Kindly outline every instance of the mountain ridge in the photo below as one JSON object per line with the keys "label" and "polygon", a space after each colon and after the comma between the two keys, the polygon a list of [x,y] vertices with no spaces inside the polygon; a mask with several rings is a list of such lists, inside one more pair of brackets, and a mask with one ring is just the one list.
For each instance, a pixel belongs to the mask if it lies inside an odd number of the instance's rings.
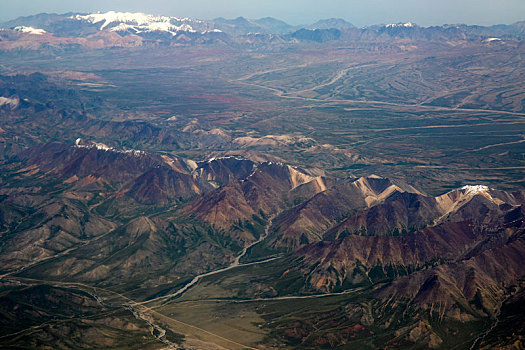
{"label": "mountain ridge", "polygon": [[[195,275],[230,270],[244,248],[247,260],[246,268],[267,260],[274,268],[258,270],[257,282],[250,278],[241,283],[257,283],[242,292],[249,298],[263,292],[277,298],[291,298],[295,296],[338,295],[363,288],[383,307],[396,307],[408,301],[409,311],[422,310],[431,316],[420,320],[432,339],[417,340],[429,344],[443,341],[427,322],[434,318],[465,322],[495,318],[505,292],[525,274],[521,261],[525,253],[525,191],[505,192],[482,185],[466,185],[433,197],[378,176],[340,179],[317,175],[315,170],[308,171],[279,162],[257,162],[233,155],[218,156],[199,161],[163,154],[110,147],[99,142],[78,139],[70,144],[50,143],[33,147],[20,153],[11,163],[12,182],[22,177],[38,186],[53,178],[53,200],[43,191],[36,194],[12,191],[0,203],[0,226],[13,230],[0,246],[0,260],[5,261],[3,272],[17,277],[88,283],[101,288],[132,288],[143,298],[166,298],[192,281]],[[285,277],[290,279],[289,284],[280,282]]]}
{"label": "mountain ridge", "polygon": [[[519,22],[509,25],[482,26],[452,25],[421,27],[410,22],[384,25],[375,25],[358,28],[343,19],[333,18],[321,20],[311,25],[293,26],[271,17],[252,20],[241,17],[234,19],[219,18],[207,21],[194,19],[126,12],[109,11],[105,13],[77,14],[69,13],[64,15],[44,14],[23,17],[3,23],[4,37],[8,39],[3,45],[9,48],[8,41],[27,40],[34,42],[44,42],[59,46],[77,44],[88,47],[88,43],[102,37],[107,42],[101,47],[143,45],[158,42],[185,44],[202,44],[209,43],[231,45],[252,45],[251,36],[258,35],[258,40],[272,44],[278,44],[311,41],[317,42],[350,41],[424,40],[428,41],[475,40],[522,40],[525,32]],[[109,33],[118,33],[117,37],[111,37]],[[16,34],[8,35],[11,30]]]}

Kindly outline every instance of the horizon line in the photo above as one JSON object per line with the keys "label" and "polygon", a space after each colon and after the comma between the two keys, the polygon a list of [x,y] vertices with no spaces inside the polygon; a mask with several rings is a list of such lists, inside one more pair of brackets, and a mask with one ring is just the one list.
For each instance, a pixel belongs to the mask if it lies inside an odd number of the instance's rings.
{"label": "horizon line", "polygon": [[462,25],[487,27],[501,25],[511,25],[523,22],[525,22],[525,19],[506,23],[483,24],[462,22],[450,23],[445,22],[440,24],[424,25],[420,25],[415,21],[412,20],[406,21],[399,20],[388,23],[376,23],[359,26],[354,24],[353,21],[343,17],[325,17],[319,18],[310,23],[306,22],[298,24],[293,24],[276,16],[265,16],[254,18],[247,17],[242,15],[234,17],[228,17],[220,16],[212,18],[185,16],[176,16],[157,13],[150,13],[139,11],[123,11],[111,10],[106,12],[98,11],[94,12],[70,11],[62,13],[54,12],[42,12],[26,15],[19,16],[10,19],[0,18],[0,23],[4,23],[14,21],[18,19],[41,15],[56,15],[61,16],[71,14],[88,14],[113,12],[122,13],[138,13],[150,15],[163,16],[168,17],[187,18],[196,20],[213,21],[218,19],[233,20],[241,18],[252,21],[268,18],[276,19],[294,27],[300,27],[314,24],[320,21],[334,19],[343,20],[353,25],[358,29],[363,28],[393,24],[402,24],[411,23],[419,27],[426,28],[445,26],[453,26]]}

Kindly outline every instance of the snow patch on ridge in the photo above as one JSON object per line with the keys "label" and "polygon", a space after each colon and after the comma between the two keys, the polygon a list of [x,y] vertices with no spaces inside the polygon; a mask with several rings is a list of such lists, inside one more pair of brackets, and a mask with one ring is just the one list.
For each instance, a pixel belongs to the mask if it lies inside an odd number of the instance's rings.
{"label": "snow patch on ridge", "polygon": [[214,161],[221,160],[234,159],[240,161],[245,160],[247,160],[242,157],[233,155],[229,155],[229,156],[216,157],[212,157],[205,161],[205,163],[210,163]]}
{"label": "snow patch on ridge", "polygon": [[112,148],[102,143],[97,143],[95,142],[84,144],[82,139],[81,138],[77,138],[77,139],[75,142],[75,146],[78,148],[95,148],[99,150],[102,150],[107,151],[112,150]]}
{"label": "snow patch on ridge", "polygon": [[501,200],[497,198],[493,198],[490,193],[490,187],[483,185],[467,185],[457,189],[446,193],[435,198],[442,213],[443,213],[441,217],[436,220],[434,226],[446,220],[451,215],[456,212],[462,207],[471,201],[475,196],[480,195],[484,197],[498,205],[502,204]]}
{"label": "snow patch on ridge", "polygon": [[[131,30],[136,33],[147,32],[167,32],[173,35],[180,31],[189,32],[196,32],[193,27],[185,22],[200,23],[202,21],[197,21],[186,18],[182,18],[162,16],[153,15],[141,13],[121,12],[110,11],[105,13],[96,13],[85,15],[75,15],[70,18],[95,24],[102,23],[99,30],[103,30],[107,28],[112,31],[127,31]],[[172,22],[182,23],[178,26]],[[117,24],[112,27],[111,24]]]}
{"label": "snow patch on ridge", "polygon": [[211,29],[213,30],[208,30],[201,32],[202,34],[211,33],[221,33],[224,31],[217,29]]}
{"label": "snow patch on ridge", "polygon": [[132,30],[136,32],[134,33],[138,33],[139,31],[135,26],[124,23],[120,23],[120,24],[110,29],[110,31],[121,32]]}
{"label": "snow patch on ridge", "polygon": [[112,147],[110,147],[102,143],[90,142],[85,142],[81,138],[77,138],[75,142],[75,147],[80,148],[95,149],[105,151],[107,152],[110,151],[118,153],[126,154],[130,154],[136,156],[140,156],[145,154],[145,152],[144,151],[136,150],[118,150]]}
{"label": "snow patch on ridge", "polygon": [[46,34],[47,32],[43,29],[36,28],[28,26],[18,26],[13,29],[14,30],[18,32],[31,34],[38,35]]}
{"label": "snow patch on ridge", "polygon": [[480,185],[467,185],[460,188],[463,190],[468,194],[477,194],[479,193],[488,191],[490,189],[488,186]]}
{"label": "snow patch on ridge", "polygon": [[406,22],[408,23],[402,23],[388,24],[384,26],[387,28],[397,28],[401,27],[410,28],[415,26],[415,24],[411,22]]}
{"label": "snow patch on ridge", "polygon": [[11,98],[7,97],[0,97],[0,107],[5,106],[3,105],[8,106],[12,109],[14,109],[19,106],[20,101],[18,97]]}
{"label": "snow patch on ridge", "polygon": [[152,23],[159,22],[170,22],[171,18],[170,17],[149,15],[142,13],[118,12],[112,11],[104,13],[96,13],[85,15],[80,15],[72,16],[71,18],[79,20],[84,20],[88,22],[96,24],[97,23],[103,22],[99,30],[102,30],[112,23],[132,23],[138,25],[148,25]]}

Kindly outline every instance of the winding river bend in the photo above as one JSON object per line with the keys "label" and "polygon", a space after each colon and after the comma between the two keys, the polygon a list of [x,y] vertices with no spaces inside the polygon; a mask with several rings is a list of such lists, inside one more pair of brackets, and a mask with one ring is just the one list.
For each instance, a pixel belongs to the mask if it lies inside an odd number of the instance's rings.
{"label": "winding river bend", "polygon": [[[268,236],[270,228],[272,224],[273,217],[271,217],[265,227],[264,233],[260,236],[258,240],[245,247],[229,266],[197,275],[189,282],[181,288],[174,292],[167,295],[141,302],[137,303],[130,303],[124,305],[136,318],[148,324],[151,329],[152,335],[171,349],[183,350],[187,348],[169,341],[166,337],[166,330],[159,326],[149,314],[140,310],[140,305],[148,304],[157,301],[168,300],[180,296],[197,283],[203,278],[227,271],[239,267],[265,263],[276,259],[279,257],[273,257],[260,261],[242,264],[240,261],[247,253],[249,249],[265,240]],[[96,296],[95,297],[99,302],[104,303],[101,299]]]}
{"label": "winding river bend", "polygon": [[264,234],[261,235],[258,240],[245,247],[242,251],[234,260],[230,265],[224,268],[219,269],[197,275],[192,280],[182,287],[173,293],[145,301],[137,304],[148,304],[155,301],[168,300],[180,296],[193,286],[203,278],[227,271],[238,267],[245,266],[260,264],[272,261],[279,257],[273,257],[263,260],[255,262],[241,264],[240,261],[246,254],[250,248],[251,248],[265,240],[268,236],[270,228],[272,224],[273,218],[272,216],[265,227]]}

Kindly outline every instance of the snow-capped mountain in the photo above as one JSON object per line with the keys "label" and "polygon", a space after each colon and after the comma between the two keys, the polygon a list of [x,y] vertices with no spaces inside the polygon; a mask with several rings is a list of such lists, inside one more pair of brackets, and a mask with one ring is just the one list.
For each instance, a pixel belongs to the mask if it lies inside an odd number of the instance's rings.
{"label": "snow-capped mountain", "polygon": [[13,30],[19,32],[33,34],[37,35],[41,35],[46,33],[48,32],[43,29],[35,28],[28,26],[18,26],[13,29]]}
{"label": "snow-capped mountain", "polygon": [[385,27],[388,28],[411,28],[417,26],[413,23],[411,22],[407,22],[405,23],[398,23],[386,24]]}
{"label": "snow-capped mountain", "polygon": [[[489,43],[496,42],[504,43],[510,40],[522,40],[525,36],[525,22],[519,22],[512,25],[502,25],[487,27],[463,25],[450,25],[427,27],[422,27],[411,22],[386,24],[357,28],[345,20],[335,18],[323,20],[308,26],[292,26],[275,18],[249,19],[242,17],[231,19],[218,18],[213,20],[200,20],[188,18],[127,12],[110,11],[103,13],[99,12],[93,13],[41,14],[20,18],[0,24],[0,28],[5,28],[2,49],[24,48],[39,49],[42,45],[54,47],[65,46],[92,48],[119,47],[133,47],[147,45],[188,45],[192,44],[261,45],[271,45],[294,44],[302,42],[360,41],[367,42],[390,42],[398,40],[409,41],[459,42],[468,41]],[[16,40],[24,40],[22,45]]]}
{"label": "snow-capped mountain", "polygon": [[204,33],[210,30],[209,25],[203,21],[185,18],[162,16],[140,13],[120,12],[111,11],[104,13],[95,13],[84,15],[74,15],[69,18],[87,23],[100,25],[99,30],[108,30],[118,32],[129,32],[133,34],[152,32],[166,32],[175,35],[179,32],[187,32],[194,33],[199,32]]}

